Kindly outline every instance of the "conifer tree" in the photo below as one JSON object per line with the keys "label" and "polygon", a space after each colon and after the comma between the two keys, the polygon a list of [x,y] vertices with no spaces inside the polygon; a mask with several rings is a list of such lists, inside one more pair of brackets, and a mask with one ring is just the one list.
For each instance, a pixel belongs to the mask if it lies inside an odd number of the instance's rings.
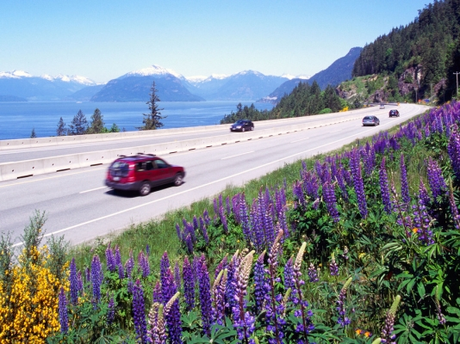
{"label": "conifer tree", "polygon": [[88,133],[91,134],[95,134],[104,132],[104,124],[103,117],[100,110],[97,107],[91,117],[91,124],[89,128],[88,129]]}
{"label": "conifer tree", "polygon": [[68,126],[70,127],[69,131],[70,135],[82,135],[86,133],[88,129],[88,126],[86,117],[80,109],[77,114],[78,115],[75,115],[70,125]]}
{"label": "conifer tree", "polygon": [[56,135],[59,136],[63,136],[67,135],[67,130],[65,122],[64,122],[62,117],[61,116],[57,126]]}
{"label": "conifer tree", "polygon": [[143,126],[138,128],[140,130],[154,130],[159,128],[163,126],[162,119],[167,117],[162,116],[160,111],[164,109],[158,108],[158,103],[160,99],[157,94],[157,90],[156,88],[155,81],[153,81],[150,94],[150,100],[145,104],[148,104],[150,112],[143,114],[144,118],[143,119]]}

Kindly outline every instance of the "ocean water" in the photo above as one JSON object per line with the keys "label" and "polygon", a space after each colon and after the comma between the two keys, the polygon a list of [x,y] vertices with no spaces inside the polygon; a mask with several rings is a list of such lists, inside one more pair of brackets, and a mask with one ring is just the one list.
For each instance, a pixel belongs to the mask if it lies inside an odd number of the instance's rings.
{"label": "ocean water", "polygon": [[[122,131],[123,127],[127,131],[135,131],[137,127],[142,126],[143,114],[149,112],[148,105],[143,102],[18,102],[0,102],[0,140],[12,139],[29,138],[33,129],[37,137],[56,136],[56,131],[60,116],[68,127],[74,116],[81,110],[89,123],[96,107],[100,110],[106,127],[110,128],[114,122]],[[221,119],[227,114],[237,111],[238,101],[208,101],[204,102],[159,102],[158,106],[163,109],[160,114],[167,117],[162,120],[163,129],[200,126],[219,124]],[[273,105],[267,103],[245,102],[241,101],[241,104],[249,106],[253,104],[259,110],[272,109]]]}

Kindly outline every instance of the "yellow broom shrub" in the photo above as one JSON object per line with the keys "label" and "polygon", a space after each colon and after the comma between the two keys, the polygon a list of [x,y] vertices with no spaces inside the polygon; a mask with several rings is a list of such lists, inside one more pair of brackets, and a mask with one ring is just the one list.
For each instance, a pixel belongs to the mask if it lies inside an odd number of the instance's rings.
{"label": "yellow broom shrub", "polygon": [[[34,247],[27,253],[32,259],[26,262],[24,252],[19,259],[19,265],[14,266],[7,274],[12,274],[12,282],[11,293],[7,292],[5,283],[0,280],[0,343],[45,343],[47,336],[60,330],[58,303],[58,293],[61,286],[67,291],[69,287],[68,277],[62,281],[58,280],[45,265],[46,261],[49,257],[46,245],[41,251]],[[67,265],[62,268],[67,270]]]}

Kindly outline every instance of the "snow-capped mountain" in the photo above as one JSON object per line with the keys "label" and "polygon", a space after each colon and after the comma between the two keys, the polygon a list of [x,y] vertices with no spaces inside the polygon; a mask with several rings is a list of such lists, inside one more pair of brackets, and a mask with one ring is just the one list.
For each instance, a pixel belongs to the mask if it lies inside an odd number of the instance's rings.
{"label": "snow-capped mountain", "polygon": [[157,96],[163,101],[201,101],[206,100],[196,95],[191,93],[184,84],[185,77],[173,71],[156,65],[150,67],[130,72],[110,81],[101,89],[91,97],[91,101],[131,102],[140,101],[147,101],[151,92],[151,88],[154,80],[157,92]]}
{"label": "snow-capped mountain", "polygon": [[19,70],[15,70],[10,72],[0,72],[0,96],[9,96],[2,99],[15,99],[14,97],[23,98],[27,100],[62,100],[73,93],[82,89],[88,86],[93,86],[97,84],[88,78],[80,76],[74,76],[60,75],[53,77],[49,75],[35,76],[27,72]]}

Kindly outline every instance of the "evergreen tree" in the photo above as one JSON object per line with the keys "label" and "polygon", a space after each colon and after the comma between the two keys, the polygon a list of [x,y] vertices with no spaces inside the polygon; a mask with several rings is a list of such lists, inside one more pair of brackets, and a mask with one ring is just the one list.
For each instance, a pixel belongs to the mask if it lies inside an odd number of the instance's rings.
{"label": "evergreen tree", "polygon": [[162,119],[167,118],[162,116],[160,111],[164,109],[158,109],[158,103],[160,100],[157,94],[156,95],[157,91],[155,85],[155,81],[153,81],[151,89],[150,98],[146,104],[148,104],[150,112],[142,115],[144,116],[143,121],[144,126],[137,128],[140,130],[154,130],[159,128],[163,126]]}
{"label": "evergreen tree", "polygon": [[[112,132],[120,132],[120,130],[118,126],[114,123],[113,124],[109,131]],[[124,129],[123,131],[125,131]]]}
{"label": "evergreen tree", "polygon": [[60,117],[60,119],[58,123],[56,132],[57,136],[63,136],[67,135],[67,131],[66,124],[64,122],[62,117]]}
{"label": "evergreen tree", "polygon": [[86,117],[82,112],[80,109],[77,114],[78,115],[75,115],[70,125],[68,126],[70,127],[69,131],[70,135],[82,135],[86,133],[88,129],[88,126]]}
{"label": "evergreen tree", "polygon": [[33,127],[30,138],[36,138],[36,135],[35,130]]}
{"label": "evergreen tree", "polygon": [[91,124],[89,128],[88,129],[88,133],[91,134],[95,134],[104,132],[104,124],[103,117],[100,110],[97,107],[91,117]]}

